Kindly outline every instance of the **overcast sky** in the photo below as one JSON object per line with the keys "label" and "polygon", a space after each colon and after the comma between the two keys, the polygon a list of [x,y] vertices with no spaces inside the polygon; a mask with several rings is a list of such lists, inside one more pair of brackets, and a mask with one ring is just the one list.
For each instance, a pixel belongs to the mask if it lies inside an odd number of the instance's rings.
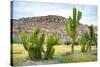
{"label": "overcast sky", "polygon": [[80,22],[84,24],[86,24],[91,25],[89,24],[97,25],[97,19],[98,21],[97,16],[97,6],[93,5],[81,5],[73,4],[59,3],[54,3],[40,2],[25,1],[14,1],[13,4],[13,15],[12,13],[13,17],[11,18],[16,19],[26,17],[42,16],[51,15],[58,15],[63,16],[67,18],[70,16],[72,16],[72,8],[75,7],[79,10],[82,11],[82,18]]}

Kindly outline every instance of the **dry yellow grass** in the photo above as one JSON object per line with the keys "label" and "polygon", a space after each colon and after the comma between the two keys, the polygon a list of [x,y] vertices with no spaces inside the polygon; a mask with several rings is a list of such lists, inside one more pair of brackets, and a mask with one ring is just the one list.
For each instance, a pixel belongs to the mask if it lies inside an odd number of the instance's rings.
{"label": "dry yellow grass", "polygon": [[[67,52],[71,52],[71,45],[59,45],[55,46],[55,55],[57,55],[62,54]],[[81,46],[79,45],[75,46],[74,47],[75,52],[76,51],[80,51],[81,50]],[[94,46],[92,46],[92,50],[96,50],[96,47]]]}
{"label": "dry yellow grass", "polygon": [[[13,63],[16,66],[16,65],[22,65],[24,62],[26,62],[29,58],[28,58],[28,54],[27,51],[24,48],[22,44],[12,44],[13,47],[12,55],[13,55]],[[56,45],[56,46],[54,46],[55,47],[55,54],[53,55],[58,56],[63,54],[67,52],[71,52],[71,46],[70,45]],[[76,46],[74,48],[75,51],[79,51],[80,52],[81,46]],[[96,50],[96,47],[95,46],[92,46],[92,50]],[[64,57],[64,59],[71,59],[67,57]],[[84,57],[84,55],[82,55],[82,57]],[[72,60],[70,62],[75,60]],[[80,59],[82,59],[81,57]],[[94,58],[95,59],[96,57]],[[87,57],[85,56],[85,57]],[[64,60],[64,61],[66,61]],[[81,56],[81,55],[80,55]],[[77,58],[77,57],[76,57]],[[85,58],[86,59],[86,58]],[[84,59],[83,60],[84,60]],[[80,61],[80,60],[79,60]]]}

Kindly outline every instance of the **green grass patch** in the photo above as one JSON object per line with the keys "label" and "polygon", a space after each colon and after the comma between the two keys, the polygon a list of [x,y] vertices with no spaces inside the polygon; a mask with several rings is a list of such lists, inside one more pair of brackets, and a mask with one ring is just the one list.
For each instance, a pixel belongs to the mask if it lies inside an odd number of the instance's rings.
{"label": "green grass patch", "polygon": [[85,62],[96,61],[97,60],[97,56],[95,55],[93,55],[85,53],[79,53],[77,54],[73,54],[65,56],[63,56],[62,60],[60,61],[64,63],[68,63],[81,62]]}

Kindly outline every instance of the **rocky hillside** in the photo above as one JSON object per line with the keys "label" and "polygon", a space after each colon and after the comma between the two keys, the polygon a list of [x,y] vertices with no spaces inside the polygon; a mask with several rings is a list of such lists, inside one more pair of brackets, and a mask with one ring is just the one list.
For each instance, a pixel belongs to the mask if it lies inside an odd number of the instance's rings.
{"label": "rocky hillside", "polygon": [[[11,20],[12,22],[11,21],[12,25],[12,29],[11,32],[18,35],[18,33],[19,35],[21,31],[24,30],[28,33],[30,33],[32,29],[32,27],[36,27],[40,29],[45,31],[47,34],[52,32],[58,34],[60,37],[61,35],[62,41],[66,41],[64,40],[69,39],[71,38],[66,34],[64,24],[65,20],[67,20],[67,18],[61,16],[51,15],[47,15],[49,16],[45,16],[31,17],[27,18],[15,19]],[[78,28],[77,29],[77,38],[81,38],[80,37],[82,34],[83,33],[86,31],[88,31],[88,25],[79,24]]]}

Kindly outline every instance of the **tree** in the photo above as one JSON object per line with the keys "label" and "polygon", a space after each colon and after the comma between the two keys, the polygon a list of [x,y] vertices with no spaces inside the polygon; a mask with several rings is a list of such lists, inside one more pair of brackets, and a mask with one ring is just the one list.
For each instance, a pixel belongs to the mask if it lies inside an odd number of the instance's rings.
{"label": "tree", "polygon": [[72,39],[72,44],[71,49],[73,53],[74,51],[74,44],[76,36],[77,31],[76,30],[80,20],[82,16],[82,12],[78,10],[75,8],[73,8],[73,17],[69,16],[68,21],[65,21],[65,28],[66,32]]}

